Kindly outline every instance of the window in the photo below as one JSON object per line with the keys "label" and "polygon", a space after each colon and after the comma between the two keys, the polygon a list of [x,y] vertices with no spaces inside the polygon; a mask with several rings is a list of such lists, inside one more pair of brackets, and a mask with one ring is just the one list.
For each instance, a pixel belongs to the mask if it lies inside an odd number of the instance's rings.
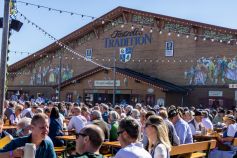
{"label": "window", "polygon": [[88,60],[92,60],[92,49],[86,49],[86,59]]}

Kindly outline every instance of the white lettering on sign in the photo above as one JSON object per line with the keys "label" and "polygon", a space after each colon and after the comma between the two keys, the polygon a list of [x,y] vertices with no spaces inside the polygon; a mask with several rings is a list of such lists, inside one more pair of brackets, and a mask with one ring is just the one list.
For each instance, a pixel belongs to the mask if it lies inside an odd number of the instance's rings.
{"label": "white lettering on sign", "polygon": [[[94,86],[97,87],[109,87],[114,86],[114,80],[95,80],[94,82]],[[120,85],[120,80],[116,80],[116,87],[119,87]]]}
{"label": "white lettering on sign", "polygon": [[209,96],[222,97],[223,95],[223,91],[209,91]]}

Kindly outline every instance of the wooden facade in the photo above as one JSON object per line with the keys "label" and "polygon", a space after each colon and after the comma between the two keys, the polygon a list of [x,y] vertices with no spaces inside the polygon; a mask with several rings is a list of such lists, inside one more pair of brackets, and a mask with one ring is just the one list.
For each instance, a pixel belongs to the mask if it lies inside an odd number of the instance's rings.
{"label": "wooden facade", "polygon": [[[164,98],[167,104],[178,104],[191,105],[204,104],[210,106],[214,104],[231,107],[236,105],[237,93],[234,88],[230,90],[229,85],[237,83],[237,59],[236,54],[237,50],[236,39],[237,30],[231,29],[165,16],[122,7],[119,7],[59,40],[66,44],[74,51],[84,56],[87,56],[88,60],[82,58],[60,47],[56,42],[50,45],[9,67],[10,74],[8,79],[9,91],[19,90],[23,91],[28,88],[30,93],[35,88],[34,95],[37,93],[37,87],[40,87],[39,91],[49,97],[55,94],[53,88],[57,87],[59,80],[60,61],[61,63],[61,78],[62,82],[66,82],[74,77],[91,71],[98,66],[88,61],[89,59],[106,67],[113,67],[114,53],[116,58],[116,67],[124,69],[126,68],[188,89],[187,93],[166,92],[154,86],[143,84],[139,87],[142,92],[130,93],[137,91],[137,85],[133,82],[137,79],[129,79],[129,87],[119,92],[133,95],[141,94],[145,102],[148,88],[154,89],[155,99]],[[62,88],[62,100],[72,93],[73,102],[78,95],[85,100],[85,94],[97,91],[88,87],[88,81],[94,82],[94,80],[111,80],[113,76],[109,72],[106,79],[102,72],[94,73],[93,77],[84,78],[82,82],[78,83],[74,83]],[[126,48],[130,49],[130,54],[127,59],[121,59],[121,48]],[[111,95],[110,89],[106,92]],[[119,80],[123,81],[124,77]]]}

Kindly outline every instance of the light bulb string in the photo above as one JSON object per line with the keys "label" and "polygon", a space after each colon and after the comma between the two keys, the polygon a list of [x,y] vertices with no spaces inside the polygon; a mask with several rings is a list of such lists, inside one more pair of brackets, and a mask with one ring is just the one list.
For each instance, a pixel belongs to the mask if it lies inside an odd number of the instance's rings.
{"label": "light bulb string", "polygon": [[42,32],[50,38],[55,41],[55,43],[61,47],[62,48],[68,51],[73,54],[82,58],[86,61],[90,62],[100,67],[102,67],[106,69],[111,69],[111,68],[104,66],[96,62],[91,59],[86,58],[84,55],[82,55],[79,53],[75,51],[70,47],[65,44],[57,39],[52,35],[50,34],[42,28],[30,20],[18,10],[17,9],[17,14],[20,14],[21,17],[29,23],[33,24],[31,25],[33,26]]}

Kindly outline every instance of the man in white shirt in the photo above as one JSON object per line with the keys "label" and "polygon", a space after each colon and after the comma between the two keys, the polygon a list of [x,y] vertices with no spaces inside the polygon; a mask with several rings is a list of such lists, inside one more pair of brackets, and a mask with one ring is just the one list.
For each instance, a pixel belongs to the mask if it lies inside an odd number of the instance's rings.
{"label": "man in white shirt", "polygon": [[75,129],[77,134],[78,133],[79,133],[82,128],[85,127],[86,123],[87,125],[87,121],[85,117],[81,115],[81,111],[80,107],[74,107],[73,109],[74,115],[70,120],[68,126],[68,130]]}
{"label": "man in white shirt", "polygon": [[202,114],[203,114],[202,123],[204,127],[208,130],[213,130],[213,125],[211,121],[208,116],[208,112],[207,111],[203,111]]}
{"label": "man in white shirt", "polygon": [[141,126],[140,128],[138,121],[130,117],[127,117],[120,121],[118,130],[117,135],[118,133],[118,139],[120,143],[122,148],[119,150],[115,156],[115,158],[151,158],[151,155],[143,148],[143,144],[140,142],[139,141],[141,130]]}

